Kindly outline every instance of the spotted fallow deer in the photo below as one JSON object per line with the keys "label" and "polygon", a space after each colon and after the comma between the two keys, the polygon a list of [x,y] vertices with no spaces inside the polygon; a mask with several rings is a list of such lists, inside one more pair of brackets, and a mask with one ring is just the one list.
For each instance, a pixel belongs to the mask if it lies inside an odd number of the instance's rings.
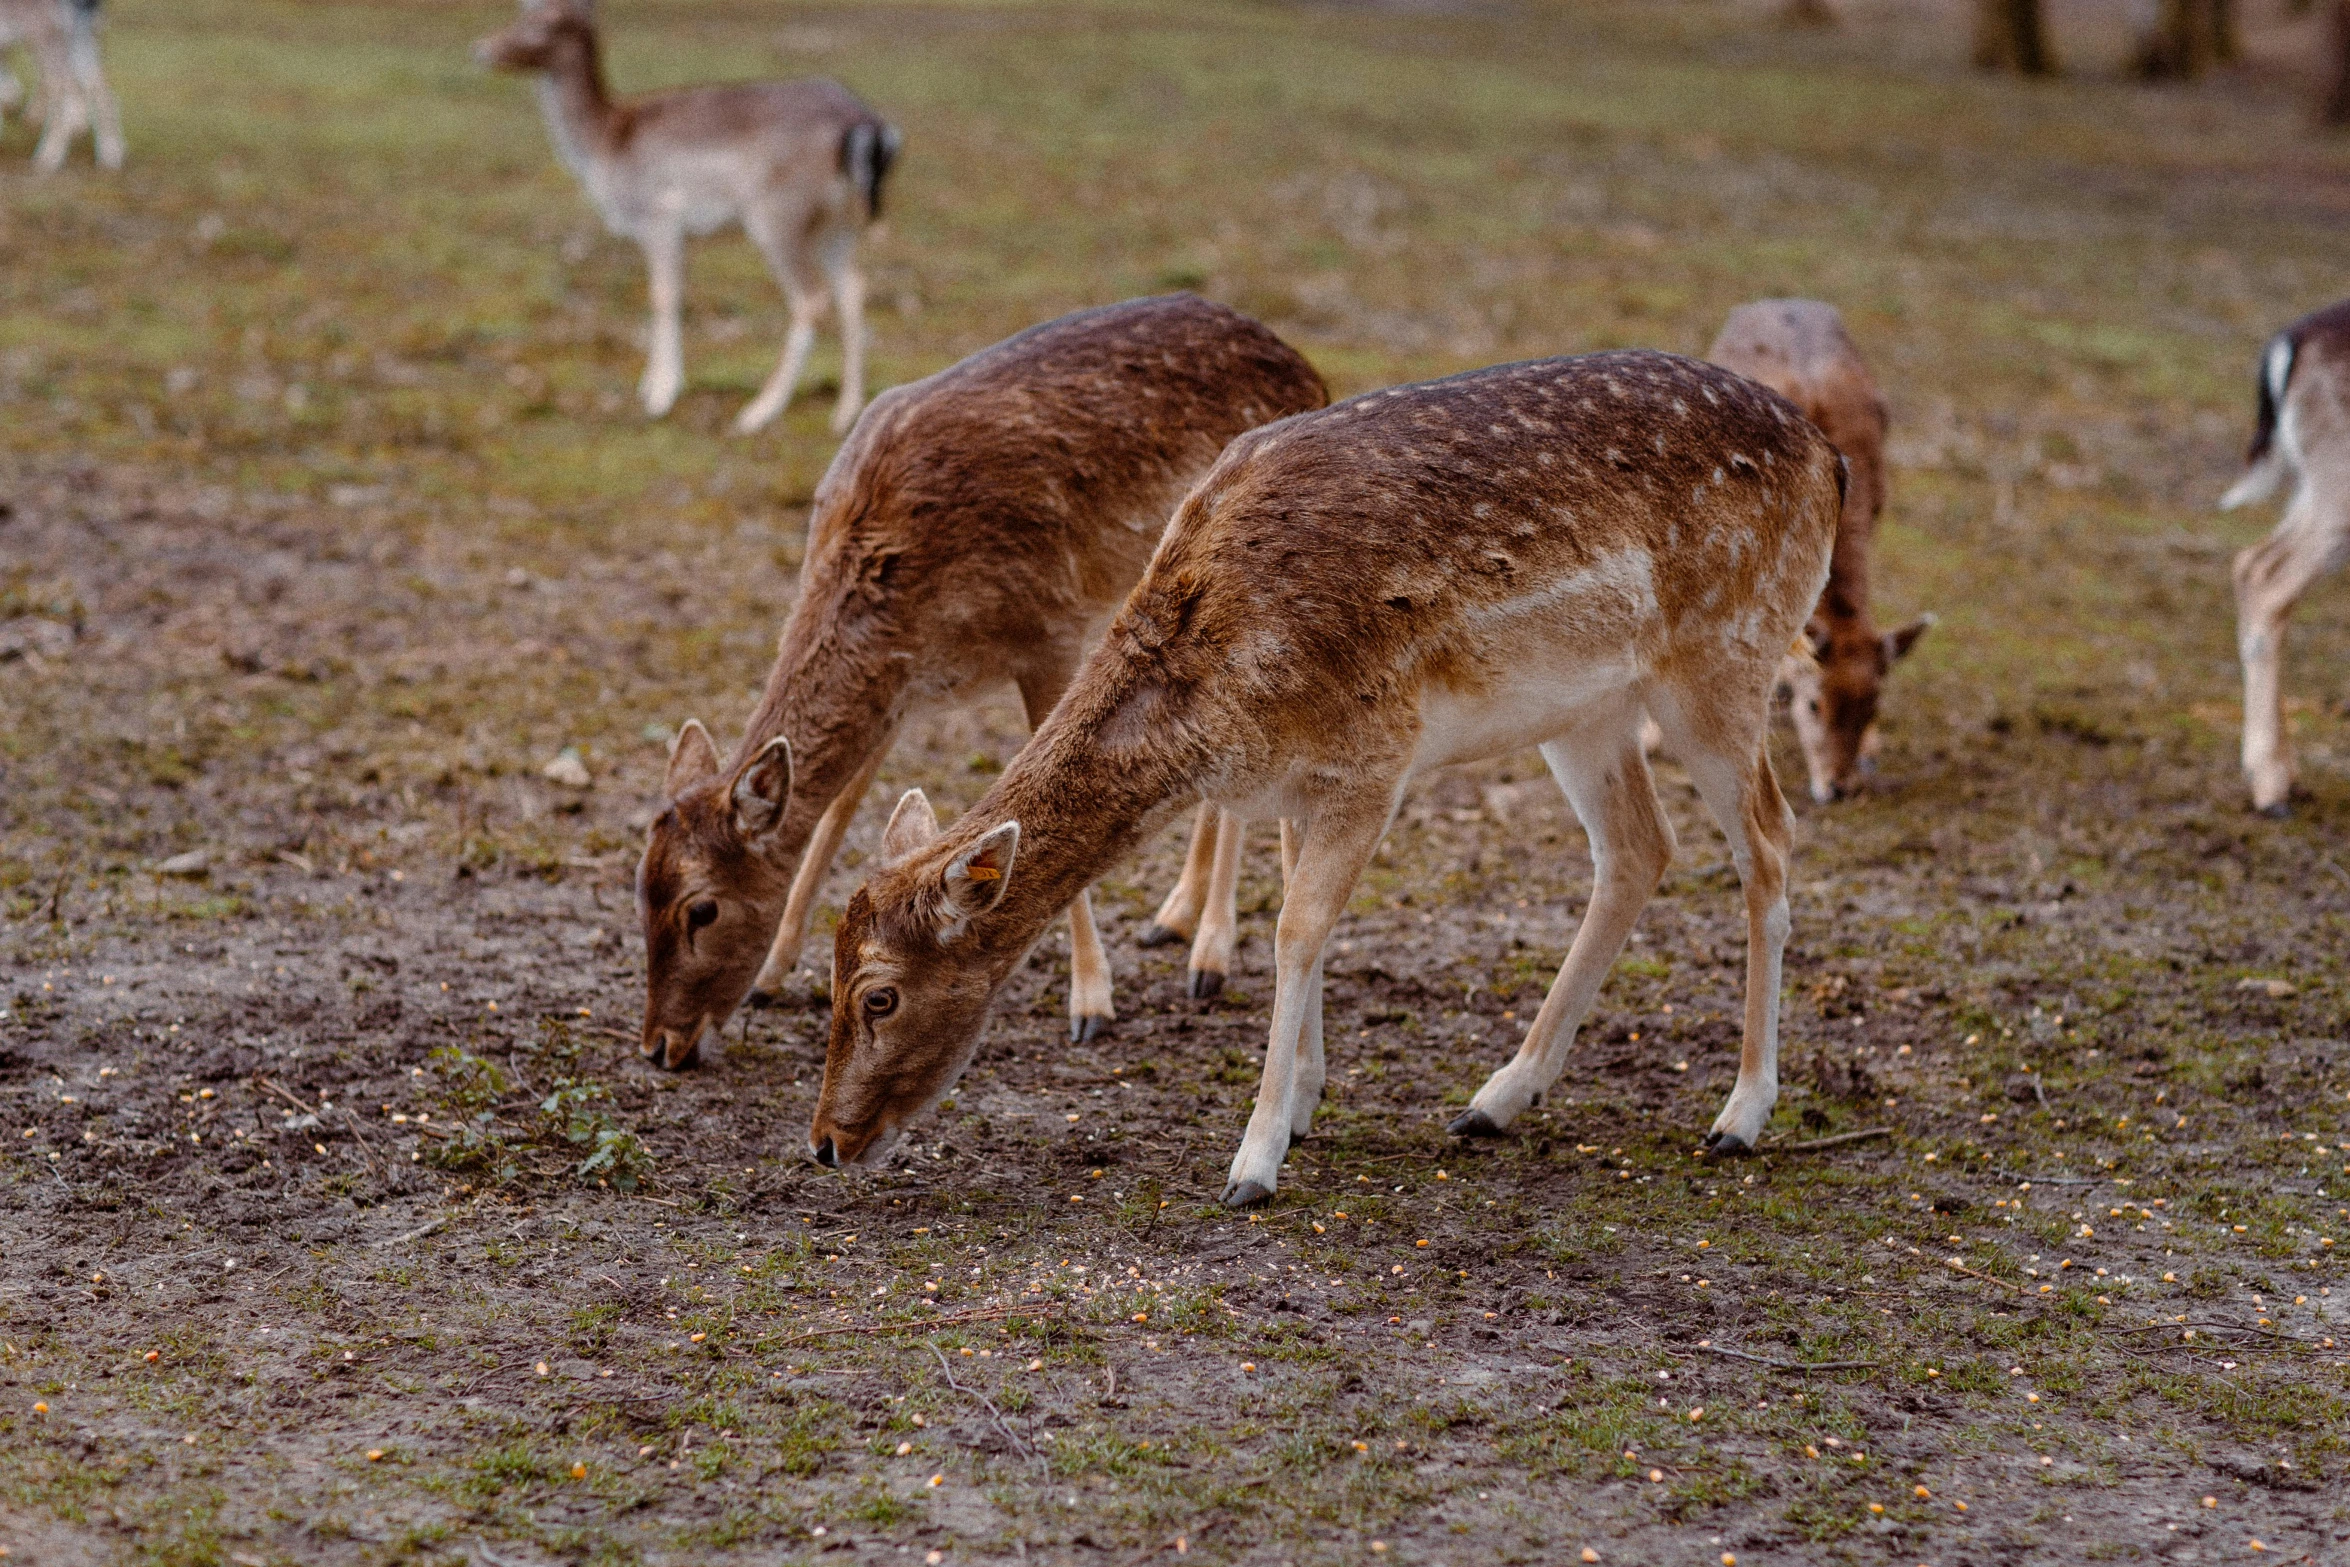
{"label": "spotted fallow deer", "polygon": [[844,87],[827,79],[684,87],[619,101],[610,96],[603,72],[591,0],[523,0],[518,21],[475,45],[477,59],[501,70],[539,73],[542,107],[559,157],[580,181],[612,233],[636,240],[647,256],[652,310],[650,355],[639,393],[649,416],[667,414],[683,387],[681,311],[685,238],[738,222],[764,258],[789,303],[790,326],[778,368],[735,422],[738,434],[759,430],[785,409],[807,360],[828,287],[839,316],[844,366],[832,429],[846,432],[863,402],[865,336],[857,241],[880,212],[882,184],[901,147],[900,133]]}
{"label": "spotted fallow deer", "polygon": [[[649,963],[643,1053],[664,1067],[684,1067],[752,989],[776,990],[795,964],[819,884],[907,711],[1007,679],[1017,687],[1033,726],[1054,707],[1103,621],[1140,576],[1176,505],[1231,438],[1259,424],[1327,403],[1325,383],[1301,356],[1258,323],[1193,295],[1173,295],[1083,311],[1046,323],[876,399],[832,462],[815,495],[800,589],[763,694],[732,760],[723,766],[700,724],[683,725],[639,870],[638,897]],[[1083,884],[1062,897],[1072,919],[1071,1035],[1089,1039],[1112,1019],[1110,977]]]}
{"label": "spotted fallow deer", "polygon": [[1887,415],[1882,395],[1833,306],[1812,300],[1778,299],[1744,304],[1731,311],[1706,358],[1770,387],[1795,404],[1839,448],[1849,464],[1849,481],[1827,583],[1805,631],[1812,657],[1789,657],[1782,666],[1782,685],[1791,691],[1790,711],[1805,759],[1812,798],[1822,804],[1854,792],[1873,763],[1875,726],[1884,680],[1935,620],[1926,614],[1893,631],[1879,630],[1870,612],[1870,570],[1878,521],[1886,496],[1884,455]]}
{"label": "spotted fallow deer", "polygon": [[[0,0],[0,56],[19,43],[32,55],[38,72],[39,97],[33,110],[45,126],[33,158],[38,172],[53,172],[63,166],[73,140],[84,130],[92,131],[98,165],[112,171],[122,167],[125,151],[119,108],[103,73],[96,36],[100,0]],[[0,66],[0,116],[25,100],[25,88]]]}
{"label": "spotted fallow deer", "polygon": [[2317,579],[2350,561],[2350,300],[2296,320],[2268,342],[2260,364],[2256,426],[2244,474],[2219,501],[2225,510],[2265,500],[2289,479],[2294,487],[2282,519],[2266,538],[2236,555],[2232,569],[2245,697],[2242,762],[2256,810],[2275,817],[2287,814],[2294,776],[2290,744],[2283,725],[2280,660],[2285,622],[2298,600]]}
{"label": "spotted fallow deer", "polygon": [[1564,964],[1515,1058],[1486,1082],[1452,1132],[1496,1136],[1556,1081],[1579,1024],[1674,849],[1639,741],[1642,711],[1655,715],[1726,835],[1746,892],[1748,959],[1741,1072],[1706,1144],[1720,1155],[1754,1148],[1777,1098],[1776,1042],[1791,822],[1764,745],[1775,672],[1825,583],[1840,507],[1844,464],[1825,437],[1777,394],[1720,368],[1665,353],[1611,352],[1512,365],[1366,395],[1241,436],[1184,502],[1144,577],[1036,737],[976,805],[943,832],[919,790],[903,796],[885,833],[879,867],[846,907],[835,941],[831,1036],[810,1151],[823,1164],[875,1164],[971,1061],[991,999],[1058,910],[1184,804],[1203,797],[1238,817],[1282,820],[1287,891],[1275,935],[1276,990],[1263,1080],[1224,1194],[1235,1207],[1269,1198],[1288,1147],[1307,1132],[1324,1081],[1320,977],[1325,943],[1406,790],[1429,769],[1538,746],[1589,836],[1596,886]]}

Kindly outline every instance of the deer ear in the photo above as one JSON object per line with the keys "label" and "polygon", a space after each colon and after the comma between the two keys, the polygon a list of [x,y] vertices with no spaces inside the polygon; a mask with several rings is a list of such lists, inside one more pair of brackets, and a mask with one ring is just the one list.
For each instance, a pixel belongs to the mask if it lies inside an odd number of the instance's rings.
{"label": "deer ear", "polygon": [[663,795],[674,801],[688,788],[716,777],[718,770],[718,758],[710,736],[698,720],[689,719],[682,726],[672,745],[663,785]]}
{"label": "deer ear", "polygon": [[730,792],[737,831],[747,840],[764,834],[780,823],[789,797],[793,776],[792,752],[787,739],[777,735],[755,754],[736,776]]}
{"label": "deer ear", "polygon": [[1906,655],[1916,643],[1936,622],[1937,617],[1928,612],[1899,629],[1884,634],[1882,644],[1888,664],[1897,661]]}
{"label": "deer ear", "polygon": [[993,829],[950,860],[942,872],[942,885],[947,901],[958,917],[965,919],[990,911],[1001,899],[1008,884],[1017,851],[1020,832],[1018,821],[1008,821]]}
{"label": "deer ear", "polygon": [[917,851],[937,836],[939,828],[935,813],[923,791],[917,788],[909,790],[901,797],[885,829],[882,844],[882,861],[884,865],[894,865]]}

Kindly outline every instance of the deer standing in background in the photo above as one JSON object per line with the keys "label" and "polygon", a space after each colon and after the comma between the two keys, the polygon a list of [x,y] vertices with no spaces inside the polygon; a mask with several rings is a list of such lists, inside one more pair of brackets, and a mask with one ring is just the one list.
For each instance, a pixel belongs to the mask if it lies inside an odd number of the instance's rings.
{"label": "deer standing in background", "polygon": [[2219,501],[2223,510],[2265,500],[2290,478],[2294,486],[2284,516],[2270,535],[2234,557],[2233,576],[2245,694],[2242,763],[2257,811],[2274,817],[2287,814],[2294,775],[2291,747],[2283,724],[2280,659],[2285,622],[2299,599],[2317,579],[2350,561],[2350,300],[2303,317],[2270,339],[2259,370],[2257,420],[2244,474]]}
{"label": "deer standing in background", "polygon": [[1719,1154],[1753,1149],[1777,1098],[1777,1028],[1791,822],[1764,744],[1777,665],[1826,581],[1840,507],[1844,465],[1826,438],[1778,395],[1730,372],[1671,354],[1615,352],[1513,365],[1366,395],[1240,436],[1185,500],[1144,576],[1056,709],[982,800],[942,832],[919,790],[901,798],[870,881],[852,897],[835,935],[831,1041],[809,1147],[823,1164],[874,1164],[969,1065],[992,998],[1061,907],[1191,800],[1282,820],[1286,890],[1275,937],[1276,989],[1264,1077],[1224,1195],[1236,1207],[1268,1199],[1288,1148],[1307,1132],[1324,1080],[1321,1010],[1323,948],[1405,792],[1428,770],[1538,746],[1588,835],[1596,885],[1567,957],[1515,1059],[1487,1081],[1451,1131],[1496,1136],[1559,1077],[1576,1028],[1670,860],[1674,842],[1639,744],[1643,710],[1655,716],[1725,834],[1746,892],[1748,961],[1741,1072],[1706,1143]]}
{"label": "deer standing in background", "polygon": [[540,73],[540,99],[558,155],[578,178],[613,233],[637,240],[648,259],[652,310],[651,349],[639,394],[648,415],[665,415],[683,388],[681,314],[684,240],[739,221],[788,299],[790,326],[780,364],[734,425],[738,433],[755,432],[784,410],[804,367],[829,289],[840,318],[844,370],[831,428],[845,433],[864,401],[863,281],[854,258],[859,237],[879,215],[883,182],[900,148],[900,134],[845,88],[827,79],[685,87],[616,102],[605,84],[591,0],[524,0],[518,22],[475,45],[478,59],[502,70]]}
{"label": "deer standing in background", "polygon": [[1792,690],[1791,714],[1805,758],[1813,800],[1824,803],[1855,791],[1873,762],[1876,718],[1886,675],[1935,621],[1927,614],[1893,631],[1880,631],[1870,613],[1870,568],[1877,525],[1886,495],[1884,448],[1887,419],[1884,401],[1834,307],[1817,301],[1788,299],[1748,303],[1732,310],[1706,357],[1789,398],[1830,439],[1849,463],[1849,479],[1826,586],[1804,631],[1813,657],[1786,659],[1781,682]]}
{"label": "deer standing in background", "polygon": [[[1259,424],[1327,403],[1325,384],[1301,356],[1256,322],[1191,295],[1174,295],[1083,311],[1043,324],[875,400],[831,464],[814,497],[800,590],[761,700],[731,761],[723,764],[699,723],[682,727],[639,870],[638,899],[649,961],[643,1053],[667,1068],[685,1067],[751,990],[778,990],[796,961],[819,884],[908,710],[1007,679],[1017,686],[1032,727],[1053,709],[1102,623],[1140,576],[1176,505],[1232,438]],[[1071,1037],[1090,1039],[1112,1020],[1110,976],[1083,883],[1061,898],[1071,917]],[[1197,836],[1214,837],[1213,812],[1203,809]]]}
{"label": "deer standing in background", "polygon": [[[98,164],[109,170],[119,170],[126,156],[119,107],[104,76],[96,40],[99,0],[0,0],[0,54],[14,44],[22,44],[35,59],[40,93],[32,112],[45,126],[34,156],[34,167],[42,173],[55,172],[64,164],[72,142],[84,129],[92,130]],[[0,67],[0,115],[25,101],[25,88],[4,67]]]}

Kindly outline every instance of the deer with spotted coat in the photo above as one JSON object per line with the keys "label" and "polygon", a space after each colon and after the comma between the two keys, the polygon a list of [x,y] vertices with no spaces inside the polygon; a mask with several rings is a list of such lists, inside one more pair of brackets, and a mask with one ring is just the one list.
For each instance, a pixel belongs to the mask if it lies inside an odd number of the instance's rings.
{"label": "deer with spotted coat", "polygon": [[2289,480],[2294,485],[2284,515],[2269,536],[2235,556],[2232,569],[2245,700],[2241,758],[2255,809],[2270,817],[2288,814],[2295,770],[2282,712],[2281,657],[2285,623],[2300,598],[2318,579],[2350,561],[2350,300],[2297,320],[2271,339],[2263,354],[2258,377],[2256,427],[2247,457],[2247,470],[2219,501],[2224,510],[2264,501]]}
{"label": "deer with spotted coat", "polygon": [[1842,499],[1844,465],[1832,444],[1785,399],[1719,367],[1655,352],[1615,352],[1507,366],[1365,395],[1240,436],[1184,501],[1143,578],[1036,736],[975,806],[943,830],[919,790],[903,796],[885,832],[877,870],[849,902],[835,936],[831,1037],[809,1148],[821,1164],[877,1163],[973,1058],[991,1000],[1058,910],[1193,799],[1282,825],[1286,893],[1275,932],[1275,993],[1263,1079],[1223,1195],[1235,1207],[1269,1199],[1288,1149],[1308,1132],[1323,1085],[1322,968],[1325,945],[1406,790],[1432,768],[1538,747],[1589,836],[1595,890],[1559,974],[1517,1052],[1451,1125],[1459,1136],[1499,1135],[1560,1076],[1572,1038],[1674,850],[1639,739],[1643,712],[1654,715],[1726,836],[1744,888],[1749,933],[1743,1049],[1737,1084],[1706,1140],[1717,1155],[1755,1148],[1777,1097],[1777,1028],[1792,820],[1764,746],[1773,680],[1825,583]]}
{"label": "deer with spotted coat", "polygon": [[1870,579],[1876,529],[1886,497],[1885,464],[1886,406],[1877,386],[1833,305],[1805,299],[1773,299],[1743,304],[1731,312],[1705,357],[1773,389],[1793,403],[1835,444],[1849,464],[1849,480],[1825,588],[1804,632],[1810,657],[1788,657],[1781,671],[1815,802],[1825,803],[1854,793],[1874,766],[1876,721],[1885,679],[1935,621],[1929,613],[1893,630],[1881,630],[1870,615]]}
{"label": "deer with spotted coat", "polygon": [[900,150],[901,134],[842,86],[827,79],[692,86],[616,101],[606,85],[591,0],[522,0],[518,21],[475,45],[477,59],[500,70],[539,73],[541,105],[558,155],[580,182],[612,232],[637,241],[648,260],[652,309],[650,354],[639,395],[649,416],[666,415],[683,388],[681,320],[685,239],[740,222],[786,296],[791,320],[779,367],[734,423],[738,434],[758,431],[786,408],[810,353],[828,287],[839,316],[844,368],[831,428],[846,432],[864,400],[863,277],[856,264],[857,241],[879,214],[883,182]]}
{"label": "deer with spotted coat", "polygon": [[[816,489],[798,597],[761,699],[732,758],[723,764],[702,725],[682,726],[638,872],[638,901],[648,960],[643,1054],[666,1068],[686,1067],[750,992],[776,992],[797,961],[819,885],[907,713],[1003,680],[1017,687],[1032,726],[1053,708],[1106,618],[1140,576],[1175,506],[1231,439],[1251,427],[1327,403],[1325,383],[1301,356],[1258,323],[1192,295],[1173,295],[1079,312],[1027,330],[928,378],[888,390],[866,411]],[[1071,1037],[1089,1040],[1112,1020],[1111,978],[1083,885],[1062,899],[1071,919]],[[1217,840],[1214,810],[1203,807],[1194,839]]]}

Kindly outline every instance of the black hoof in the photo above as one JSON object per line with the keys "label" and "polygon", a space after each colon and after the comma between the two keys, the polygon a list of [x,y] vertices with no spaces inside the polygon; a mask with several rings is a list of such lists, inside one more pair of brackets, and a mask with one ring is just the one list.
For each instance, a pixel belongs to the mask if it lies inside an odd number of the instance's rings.
{"label": "black hoof", "polygon": [[1192,999],[1199,1000],[1211,999],[1220,993],[1225,983],[1226,976],[1223,972],[1208,970],[1193,970],[1189,977],[1189,994]]}
{"label": "black hoof", "polygon": [[1239,1209],[1261,1206],[1269,1202],[1274,1195],[1272,1191],[1252,1181],[1242,1181],[1227,1187],[1222,1198],[1223,1205],[1230,1208]]}
{"label": "black hoof", "polygon": [[665,1071],[682,1071],[695,1067],[699,1061],[699,1042],[676,1055],[667,1046],[658,1046],[644,1053],[649,1063]]}
{"label": "black hoof", "polygon": [[1447,1128],[1449,1135],[1464,1138],[1497,1138],[1505,1135],[1505,1129],[1495,1123],[1485,1112],[1471,1108],[1454,1119]]}
{"label": "black hoof", "polygon": [[1292,1131],[1289,1135],[1285,1151],[1292,1151],[1304,1141],[1307,1134]]}
{"label": "black hoof", "polygon": [[1708,1133],[1704,1143],[1704,1153],[1709,1158],[1730,1158],[1748,1156],[1756,1150],[1743,1139],[1733,1134],[1715,1131]]}
{"label": "black hoof", "polygon": [[1083,1015],[1071,1019],[1070,1036],[1072,1043],[1087,1043],[1109,1032],[1114,1020],[1110,1017],[1098,1015]]}
{"label": "black hoof", "polygon": [[746,995],[743,1003],[745,1007],[754,1010],[765,1010],[777,1006],[780,1001],[779,993],[773,991],[755,988]]}
{"label": "black hoof", "polygon": [[2256,814],[2271,820],[2285,820],[2291,817],[2291,808],[2289,802],[2279,801],[2268,806],[2259,808]]}
{"label": "black hoof", "polygon": [[1152,920],[1143,927],[1137,938],[1137,945],[1147,948],[1165,945],[1188,939],[1184,934]]}

